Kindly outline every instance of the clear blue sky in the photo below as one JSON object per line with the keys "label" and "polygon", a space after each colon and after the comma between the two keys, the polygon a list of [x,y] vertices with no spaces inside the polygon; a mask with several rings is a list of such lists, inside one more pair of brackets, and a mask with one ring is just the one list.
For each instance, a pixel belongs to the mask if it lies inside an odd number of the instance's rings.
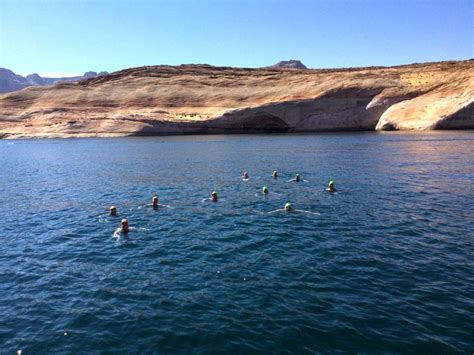
{"label": "clear blue sky", "polygon": [[474,0],[250,0],[169,0],[165,1],[129,0],[0,0],[0,67],[6,67],[20,73],[43,72],[59,72],[112,71],[135,66],[162,64],[203,63],[226,66],[255,67],[270,65],[281,60],[296,59],[313,68],[404,64],[416,62],[465,59],[474,57]]}

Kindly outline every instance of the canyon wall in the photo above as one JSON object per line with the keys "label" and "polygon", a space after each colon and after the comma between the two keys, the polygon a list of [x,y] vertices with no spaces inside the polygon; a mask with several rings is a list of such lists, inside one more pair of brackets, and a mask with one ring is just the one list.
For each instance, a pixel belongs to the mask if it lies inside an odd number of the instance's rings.
{"label": "canyon wall", "polygon": [[312,70],[308,69],[242,68],[216,67],[205,65],[157,66],[133,68],[73,83],[61,83],[44,87],[31,87],[15,92],[0,95],[0,138],[58,137],[78,137],[226,133],[308,132],[329,131],[388,130],[474,129],[474,60],[464,61],[418,64],[390,67]]}

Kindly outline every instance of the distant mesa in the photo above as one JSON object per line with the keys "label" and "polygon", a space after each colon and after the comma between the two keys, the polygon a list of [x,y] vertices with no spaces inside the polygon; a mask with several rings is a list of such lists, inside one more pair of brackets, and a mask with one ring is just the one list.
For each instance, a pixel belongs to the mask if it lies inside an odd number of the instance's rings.
{"label": "distant mesa", "polygon": [[97,72],[93,71],[90,71],[86,72],[83,76],[83,78],[90,78],[98,76]]}
{"label": "distant mesa", "polygon": [[26,77],[16,74],[12,71],[8,69],[4,68],[0,68],[0,93],[5,93],[10,92],[17,91],[30,86],[41,86],[52,85],[59,82],[68,82],[70,83],[79,81],[85,79],[92,78],[108,74],[108,72],[103,71],[98,74],[93,71],[87,71],[83,76],[66,77],[54,78],[42,77],[36,73],[28,75]]}
{"label": "distant mesa", "polygon": [[48,80],[44,78],[43,78],[36,73],[25,76],[27,80],[32,86],[35,85],[48,85]]}
{"label": "distant mesa", "polygon": [[267,68],[282,69],[308,69],[301,61],[297,60],[289,60],[287,61],[281,61],[274,65]]}

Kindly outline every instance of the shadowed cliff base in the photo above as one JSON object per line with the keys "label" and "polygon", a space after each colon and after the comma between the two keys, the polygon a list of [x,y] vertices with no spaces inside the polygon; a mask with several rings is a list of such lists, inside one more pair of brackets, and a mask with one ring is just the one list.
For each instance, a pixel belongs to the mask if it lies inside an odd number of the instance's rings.
{"label": "shadowed cliff base", "polygon": [[474,115],[474,103],[469,104],[469,105],[450,116],[442,119],[436,123],[434,129],[472,129],[472,122]]}
{"label": "shadowed cliff base", "polygon": [[204,65],[160,66],[132,68],[75,83],[63,83],[45,87],[31,87],[16,92],[0,95],[0,137],[7,138],[40,137],[93,137],[223,133],[265,133],[384,130],[474,129],[474,60],[464,61],[417,64],[394,67],[361,68],[320,70],[227,68]]}

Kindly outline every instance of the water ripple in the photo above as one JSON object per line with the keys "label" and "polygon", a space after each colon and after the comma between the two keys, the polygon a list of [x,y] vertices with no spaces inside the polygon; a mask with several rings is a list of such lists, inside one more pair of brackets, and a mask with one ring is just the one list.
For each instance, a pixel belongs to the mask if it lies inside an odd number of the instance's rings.
{"label": "water ripple", "polygon": [[[474,161],[472,132],[439,132],[418,134],[340,134],[287,136],[235,136],[63,140],[55,141],[17,141],[13,146],[0,141],[0,160],[4,166],[0,194],[0,217],[4,226],[0,247],[0,346],[4,352],[45,353],[119,352],[172,353],[190,350],[200,353],[231,352],[313,353],[318,352],[470,352],[474,347],[474,297],[474,212],[473,201]],[[116,241],[112,235],[123,217],[128,218],[132,229],[127,238]],[[173,207],[154,210],[143,206],[158,192],[162,203]],[[317,213],[266,213],[281,208],[289,200],[295,208]],[[335,179],[338,192],[332,195],[323,191],[329,179]],[[219,192],[219,203],[202,202],[214,189]],[[308,183],[287,183],[298,171]],[[118,217],[107,216],[109,205],[118,205]],[[245,170],[250,171],[250,180],[244,183],[239,176]],[[281,178],[272,181],[270,173],[278,169]],[[271,190],[266,198],[260,192],[264,184]]]}

